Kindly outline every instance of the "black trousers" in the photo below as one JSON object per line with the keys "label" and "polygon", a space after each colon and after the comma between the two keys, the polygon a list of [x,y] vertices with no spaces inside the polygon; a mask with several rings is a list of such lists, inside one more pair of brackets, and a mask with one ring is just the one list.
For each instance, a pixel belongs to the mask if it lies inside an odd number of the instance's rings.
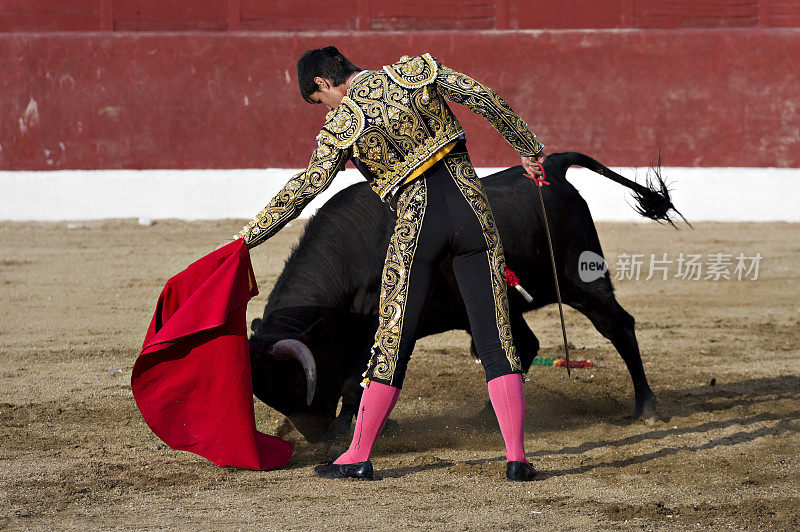
{"label": "black trousers", "polygon": [[365,377],[400,389],[415,343],[418,324],[431,288],[431,282],[441,260],[448,254],[452,256],[454,273],[467,311],[474,343],[485,370],[487,381],[506,374],[523,372],[513,345],[510,326],[503,250],[491,209],[470,160],[465,145],[461,143],[443,159],[399,192],[397,203],[397,221],[388,249],[383,272],[379,306],[379,325]]}

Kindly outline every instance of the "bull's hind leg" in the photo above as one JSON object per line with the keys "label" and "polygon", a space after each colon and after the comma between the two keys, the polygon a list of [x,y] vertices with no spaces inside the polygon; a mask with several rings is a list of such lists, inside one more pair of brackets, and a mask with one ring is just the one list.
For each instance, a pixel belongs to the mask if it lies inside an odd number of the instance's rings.
{"label": "bull's hind leg", "polygon": [[573,307],[582,312],[592,323],[599,332],[612,343],[624,361],[632,379],[635,393],[635,407],[633,415],[634,420],[642,418],[648,423],[657,421],[656,398],[647,381],[644,370],[637,339],[635,333],[635,319],[621,307],[610,290],[604,294],[592,297],[580,302],[567,302]]}

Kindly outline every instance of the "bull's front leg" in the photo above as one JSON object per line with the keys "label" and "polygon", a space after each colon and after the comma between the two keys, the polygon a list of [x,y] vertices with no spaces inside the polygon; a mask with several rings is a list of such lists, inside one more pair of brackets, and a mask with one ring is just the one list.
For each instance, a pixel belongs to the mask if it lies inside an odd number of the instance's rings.
{"label": "bull's front leg", "polygon": [[[524,374],[528,372],[532,364],[533,360],[538,354],[540,346],[540,342],[528,325],[524,318],[522,311],[512,305],[510,308],[510,318],[513,342],[518,355],[519,355]],[[496,421],[496,416],[490,401],[487,401],[482,410],[477,414],[477,419],[484,423],[491,423]],[[470,352],[475,358],[477,363],[479,360],[474,342],[470,342]]]}
{"label": "bull's front leg", "polygon": [[[522,365],[523,370],[526,374],[529,370],[534,358],[538,355],[540,344],[538,339],[530,328],[525,320],[522,312],[512,306],[510,310],[510,317],[513,342]],[[477,352],[473,341],[470,345],[470,353],[478,360]]]}
{"label": "bull's front leg", "polygon": [[359,374],[354,373],[345,380],[342,391],[342,404],[340,412],[331,424],[326,434],[323,439],[328,443],[339,443],[346,444],[349,436],[351,426],[357,414],[363,389],[360,385],[361,378]]}
{"label": "bull's front leg", "polygon": [[[331,424],[329,429],[323,439],[326,443],[333,444],[347,444],[349,440],[350,430],[357,415],[364,388],[360,387],[361,377],[359,374],[356,378],[347,380],[343,389],[342,398],[342,406],[340,412]],[[382,432],[384,433],[398,430],[398,423],[392,419],[387,419]]]}
{"label": "bull's front leg", "polygon": [[519,355],[523,370],[527,374],[534,359],[538,354],[540,346],[540,342],[528,325],[524,318],[523,314],[519,309],[512,307],[510,312],[511,316],[511,325],[513,340],[518,355]]}

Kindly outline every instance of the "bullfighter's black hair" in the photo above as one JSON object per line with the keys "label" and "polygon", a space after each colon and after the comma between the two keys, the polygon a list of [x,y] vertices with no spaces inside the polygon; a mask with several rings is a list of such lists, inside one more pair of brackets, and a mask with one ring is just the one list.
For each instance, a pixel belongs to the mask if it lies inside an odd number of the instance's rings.
{"label": "bullfighter's black hair", "polygon": [[351,74],[363,70],[356,66],[340,53],[336,47],[329,46],[324,48],[308,50],[297,62],[298,80],[301,95],[308,103],[316,103],[309,100],[310,95],[320,90],[314,79],[318,77],[331,80],[334,86],[342,85]]}

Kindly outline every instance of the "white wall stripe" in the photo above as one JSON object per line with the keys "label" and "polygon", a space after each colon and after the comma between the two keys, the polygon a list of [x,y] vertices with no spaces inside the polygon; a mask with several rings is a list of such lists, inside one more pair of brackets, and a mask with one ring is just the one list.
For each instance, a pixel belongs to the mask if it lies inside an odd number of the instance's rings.
{"label": "white wall stripe", "polygon": [[[0,220],[33,221],[86,220],[112,218],[195,219],[250,218],[262,208],[296,170],[286,169],[242,170],[128,170],[25,172],[0,172]],[[672,188],[674,203],[690,221],[775,221],[800,222],[800,168],[685,168],[663,168],[663,174]],[[629,205],[629,190],[583,168],[572,168],[567,176],[588,203],[595,221],[642,221]],[[337,191],[363,179],[356,170],[348,169],[337,176],[331,188],[319,197],[304,211],[303,216],[308,216]],[[622,175],[642,181],[647,172],[645,168],[614,168]],[[479,175],[484,176],[498,170],[491,168],[478,169]]]}

